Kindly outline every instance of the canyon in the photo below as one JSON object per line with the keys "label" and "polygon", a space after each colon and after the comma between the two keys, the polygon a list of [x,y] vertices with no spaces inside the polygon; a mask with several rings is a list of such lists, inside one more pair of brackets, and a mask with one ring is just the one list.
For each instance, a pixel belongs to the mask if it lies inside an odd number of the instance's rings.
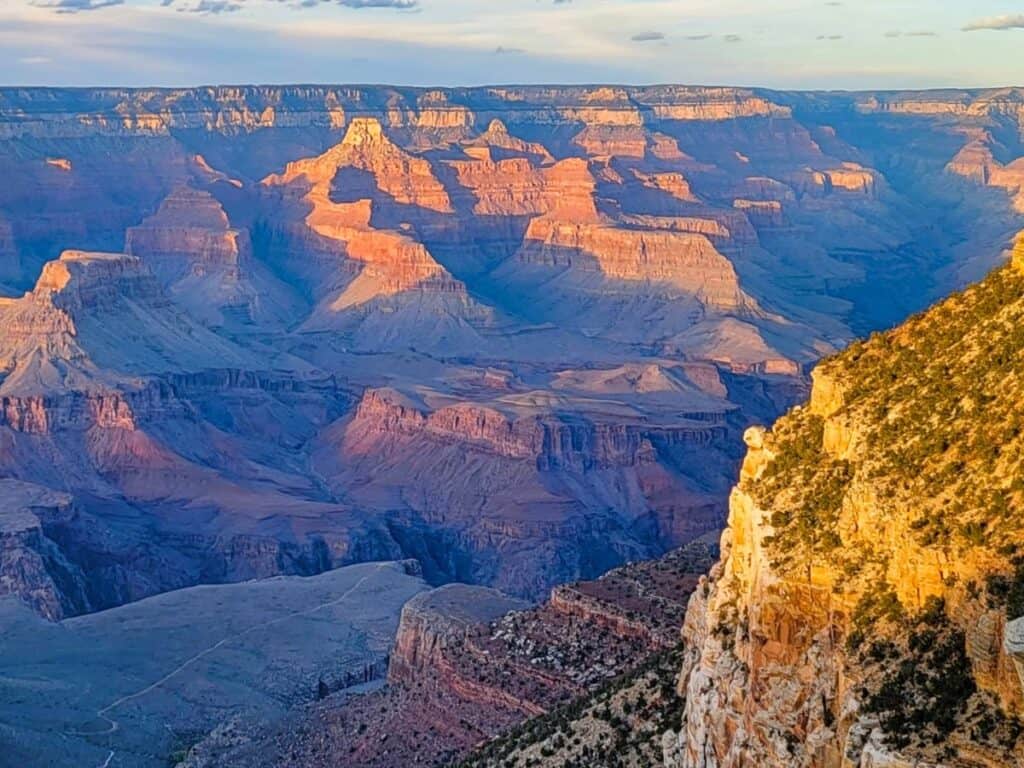
{"label": "canyon", "polygon": [[[753,426],[743,435],[748,451],[730,498],[730,521],[721,538],[721,558],[692,588],[676,657],[650,659],[607,689],[588,692],[557,713],[546,714],[486,743],[457,764],[461,768],[591,765],[680,768],[807,766],[811,768],[979,768],[1024,766],[1022,643],[1024,587],[1020,397],[1024,300],[1024,234],[1003,265],[979,282],[892,330],[855,344],[816,367],[811,398],[766,428]],[[667,682],[676,684],[675,696],[657,690]]]}
{"label": "canyon", "polygon": [[280,573],[306,574],[366,559],[419,558],[431,582],[469,581],[536,599],[556,583],[597,575],[626,560],[656,555],[721,526],[745,426],[769,421],[805,396],[807,366],[863,332],[888,325],[987,270],[1020,220],[1011,168],[1021,151],[1019,91],[841,95],[666,86],[447,89],[276,87],[71,91],[11,88],[0,90],[0,167],[15,183],[0,192],[2,427],[0,474],[71,496],[72,514],[52,536],[95,609],[190,584]]}
{"label": "canyon", "polygon": [[[446,593],[478,628],[545,598],[548,610],[590,622],[590,599],[562,586],[705,539],[737,517],[736,474],[749,474],[760,433],[748,433],[828,386],[808,381],[812,365],[870,332],[889,327],[996,268],[1023,223],[1024,92],[1014,89],[924,92],[824,93],[674,86],[507,87],[438,89],[348,86],[271,86],[140,90],[0,88],[0,206],[0,589],[48,621],[67,622],[195,587],[287,576],[309,578],[366,562],[415,561],[426,584],[451,591],[414,600],[429,626],[451,622]],[[389,707],[427,706],[408,690],[446,666],[448,657],[408,629],[390,659]],[[503,712],[449,736],[462,750],[555,707],[557,696],[502,688]],[[688,690],[685,731],[724,767],[746,759],[719,754],[723,725],[693,711],[715,694]],[[701,620],[704,590],[697,590],[687,629],[688,680],[696,687],[718,618]],[[671,651],[662,641],[620,615],[607,631]],[[830,447],[852,441],[839,421],[825,421]],[[554,686],[569,697],[586,694],[592,681]],[[481,680],[464,674],[471,702]],[[701,761],[679,746],[680,766]]]}
{"label": "canyon", "polygon": [[[622,566],[595,580],[557,586],[545,601],[535,607],[485,587],[452,583],[417,595],[404,605],[387,671],[386,687],[367,693],[344,691],[298,709],[271,728],[236,721],[230,733],[216,732],[193,746],[182,763],[183,768],[212,768],[216,766],[352,766],[445,765],[466,757],[484,740],[513,732],[532,718],[554,714],[573,701],[609,687],[621,676],[633,674],[654,656],[675,659],[686,600],[714,560],[712,547],[695,542],[655,560]],[[678,706],[670,680],[665,693]]]}

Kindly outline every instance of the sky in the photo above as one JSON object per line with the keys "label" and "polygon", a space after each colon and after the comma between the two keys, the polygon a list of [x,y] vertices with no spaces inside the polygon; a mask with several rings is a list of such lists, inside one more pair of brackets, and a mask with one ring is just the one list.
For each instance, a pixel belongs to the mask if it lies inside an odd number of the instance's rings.
{"label": "sky", "polygon": [[0,85],[106,86],[181,86],[206,84],[345,83],[448,86],[511,83],[672,83],[822,89],[1024,86],[1024,0],[0,0]]}

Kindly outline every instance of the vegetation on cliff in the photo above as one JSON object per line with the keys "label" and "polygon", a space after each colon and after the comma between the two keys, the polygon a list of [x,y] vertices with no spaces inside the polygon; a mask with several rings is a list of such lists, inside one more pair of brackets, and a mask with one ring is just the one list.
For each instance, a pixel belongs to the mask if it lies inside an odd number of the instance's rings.
{"label": "vegetation on cliff", "polygon": [[645,768],[661,763],[661,734],[675,726],[681,714],[683,702],[675,687],[675,674],[681,663],[680,647],[654,654],[638,667],[608,682],[593,692],[547,714],[526,722],[487,744],[452,768]]}
{"label": "vegetation on cliff", "polygon": [[887,333],[879,333],[824,362],[816,373],[816,396],[778,422],[764,444],[770,457],[759,476],[746,477],[741,487],[765,513],[772,530],[763,542],[774,574],[783,583],[830,589],[829,623],[845,638],[845,664],[865,713],[880,726],[889,747],[958,765],[957,756],[977,752],[1005,759],[1024,752],[1020,685],[1000,647],[1007,623],[1024,616],[1024,409],[1024,246],[1021,239],[1010,262],[971,287]]}

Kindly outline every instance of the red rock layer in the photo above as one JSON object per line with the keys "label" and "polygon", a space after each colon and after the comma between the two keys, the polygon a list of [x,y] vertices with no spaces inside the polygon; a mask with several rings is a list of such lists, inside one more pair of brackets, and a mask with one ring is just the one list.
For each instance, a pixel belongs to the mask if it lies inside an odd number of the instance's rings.
{"label": "red rock layer", "polygon": [[450,275],[431,255],[423,244],[400,232],[377,229],[371,225],[374,204],[369,198],[344,204],[332,200],[333,185],[338,172],[348,167],[371,172],[379,189],[395,201],[439,212],[451,212],[451,204],[446,191],[435,177],[428,161],[405,153],[387,138],[377,120],[355,119],[342,142],[319,157],[290,163],[284,174],[268,177],[263,183],[268,186],[280,186],[297,191],[308,210],[303,227],[297,228],[297,236],[313,250],[335,250],[351,260],[347,265],[348,279],[342,274],[343,286],[327,298],[319,313],[321,317],[367,303],[375,298],[413,291],[465,295],[465,286]]}
{"label": "red rock layer", "polygon": [[597,211],[594,201],[595,182],[584,160],[568,159],[543,167],[535,167],[527,158],[515,158],[493,161],[489,152],[472,160],[449,162],[455,171],[460,185],[472,191],[476,199],[474,213],[487,216],[551,215],[569,220],[597,221]]}
{"label": "red rock layer", "polygon": [[352,168],[370,173],[374,178],[379,189],[398,203],[417,206],[424,209],[445,213],[452,212],[451,204],[445,189],[434,175],[429,161],[406,153],[386,137],[379,121],[371,118],[356,118],[350,124],[342,142],[318,157],[289,163],[284,173],[268,177],[263,183],[278,186],[303,181],[328,193],[338,171],[345,168]]}
{"label": "red rock layer", "polygon": [[542,413],[512,417],[484,405],[466,402],[427,412],[392,390],[368,390],[357,408],[354,419],[347,427],[341,450],[345,456],[373,454],[384,436],[424,437],[439,443],[456,443],[481,451],[512,459],[533,461],[541,470],[563,468],[587,469],[636,466],[651,463],[654,459],[653,439],[697,445],[711,441],[724,428],[714,422],[666,427],[603,423],[578,419],[563,421],[553,414]]}

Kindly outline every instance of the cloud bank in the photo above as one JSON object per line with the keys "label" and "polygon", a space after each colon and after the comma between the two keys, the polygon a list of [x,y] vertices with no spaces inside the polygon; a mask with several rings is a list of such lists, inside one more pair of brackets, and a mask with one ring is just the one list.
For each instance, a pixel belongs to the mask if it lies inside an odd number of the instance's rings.
{"label": "cloud bank", "polygon": [[1016,29],[1024,29],[1024,14],[1018,14],[1014,15],[1004,15],[979,19],[969,23],[962,28],[966,32],[987,30],[1002,31],[1006,31]]}
{"label": "cloud bank", "polygon": [[69,14],[87,11],[93,11],[113,6],[123,5],[126,0],[38,0],[31,4],[36,7],[53,9],[58,13]]}

